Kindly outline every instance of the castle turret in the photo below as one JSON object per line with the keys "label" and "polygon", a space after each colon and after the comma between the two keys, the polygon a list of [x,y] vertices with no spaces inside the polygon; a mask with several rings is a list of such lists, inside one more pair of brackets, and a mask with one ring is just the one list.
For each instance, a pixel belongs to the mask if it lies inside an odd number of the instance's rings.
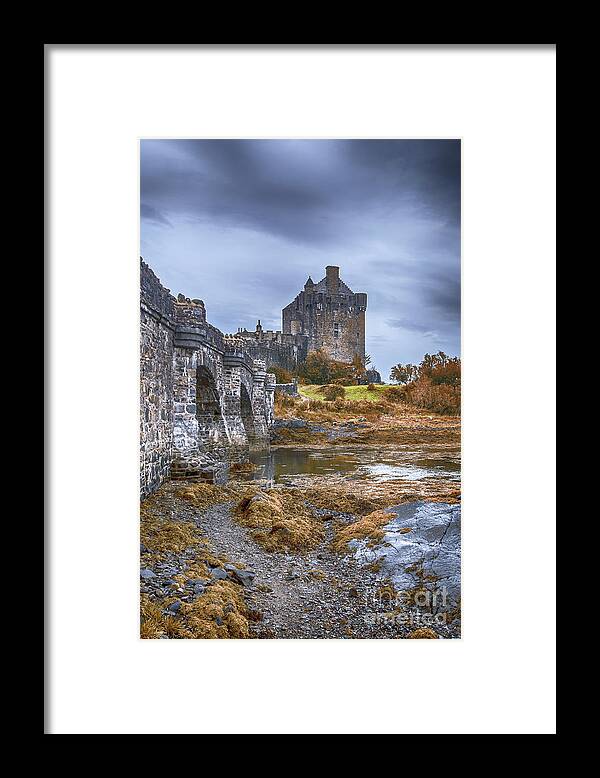
{"label": "castle turret", "polygon": [[339,286],[339,266],[326,266],[326,281],[327,293],[331,295],[334,294],[338,294]]}

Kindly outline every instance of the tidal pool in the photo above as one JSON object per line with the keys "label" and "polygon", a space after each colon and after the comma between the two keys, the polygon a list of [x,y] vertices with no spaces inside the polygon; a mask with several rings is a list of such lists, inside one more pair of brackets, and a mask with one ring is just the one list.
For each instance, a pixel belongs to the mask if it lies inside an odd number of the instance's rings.
{"label": "tidal pool", "polygon": [[460,463],[458,450],[450,451],[446,449],[428,450],[425,457],[423,450],[382,448],[370,447],[341,449],[280,447],[265,451],[251,452],[250,459],[257,466],[251,478],[255,480],[266,480],[273,483],[287,482],[296,475],[322,475],[343,474],[353,479],[364,479],[377,482],[400,480],[419,480],[427,478],[440,478],[456,481],[460,481]]}

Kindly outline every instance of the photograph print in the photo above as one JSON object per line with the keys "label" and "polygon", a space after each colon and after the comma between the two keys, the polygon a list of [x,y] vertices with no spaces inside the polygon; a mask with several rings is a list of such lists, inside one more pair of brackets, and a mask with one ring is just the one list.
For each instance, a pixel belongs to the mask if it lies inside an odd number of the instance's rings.
{"label": "photograph print", "polygon": [[461,637],[461,141],[457,139],[182,139],[140,139],[140,638],[151,639],[456,639]]}

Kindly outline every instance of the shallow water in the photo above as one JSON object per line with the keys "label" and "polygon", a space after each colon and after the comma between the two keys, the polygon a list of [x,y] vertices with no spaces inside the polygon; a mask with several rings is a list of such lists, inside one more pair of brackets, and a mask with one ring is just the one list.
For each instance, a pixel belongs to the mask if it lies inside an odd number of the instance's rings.
{"label": "shallow water", "polygon": [[381,482],[397,480],[420,480],[426,478],[439,478],[460,481],[460,464],[458,452],[446,449],[428,450],[425,457],[423,450],[379,448],[374,447],[339,449],[280,447],[265,451],[251,453],[250,458],[257,468],[250,478],[254,480],[265,480],[275,483],[285,482],[295,475],[328,475],[341,473],[351,478]]}

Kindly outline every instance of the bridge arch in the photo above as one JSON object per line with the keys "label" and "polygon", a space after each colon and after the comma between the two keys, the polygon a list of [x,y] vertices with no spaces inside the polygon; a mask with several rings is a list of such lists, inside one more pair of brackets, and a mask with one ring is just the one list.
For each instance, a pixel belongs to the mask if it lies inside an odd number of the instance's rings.
{"label": "bridge arch", "polygon": [[218,440],[223,423],[223,417],[218,387],[214,376],[210,369],[205,365],[198,364],[196,368],[196,417],[198,424],[198,437],[200,442],[209,442]]}
{"label": "bridge arch", "polygon": [[244,382],[240,383],[240,415],[250,449],[256,447],[257,441],[257,434],[254,417],[254,411],[252,403],[252,399]]}

